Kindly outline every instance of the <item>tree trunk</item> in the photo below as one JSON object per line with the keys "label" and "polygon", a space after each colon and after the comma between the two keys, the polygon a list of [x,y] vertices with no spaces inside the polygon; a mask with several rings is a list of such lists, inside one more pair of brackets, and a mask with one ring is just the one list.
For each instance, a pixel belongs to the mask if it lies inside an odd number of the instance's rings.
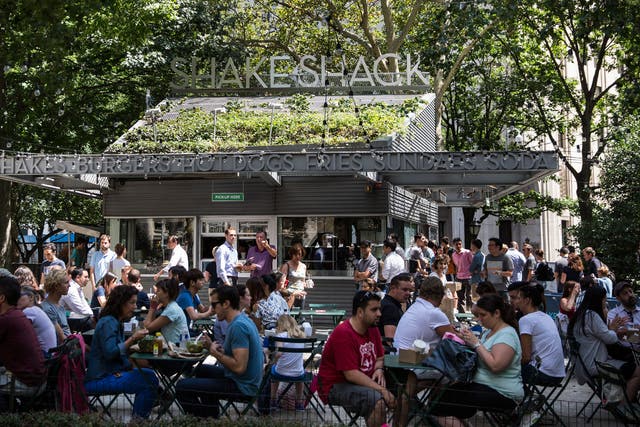
{"label": "tree trunk", "polygon": [[[576,181],[576,193],[578,201],[578,207],[580,216],[580,220],[583,226],[583,232],[580,244],[581,247],[594,246],[592,230],[593,225],[593,203],[589,183],[589,174],[587,174],[585,169],[583,169]],[[586,169],[590,171],[590,168]]]}
{"label": "tree trunk", "polygon": [[13,258],[12,243],[11,234],[12,230],[11,207],[11,183],[0,179],[0,200],[4,200],[0,207],[0,266],[2,266],[10,269]]}

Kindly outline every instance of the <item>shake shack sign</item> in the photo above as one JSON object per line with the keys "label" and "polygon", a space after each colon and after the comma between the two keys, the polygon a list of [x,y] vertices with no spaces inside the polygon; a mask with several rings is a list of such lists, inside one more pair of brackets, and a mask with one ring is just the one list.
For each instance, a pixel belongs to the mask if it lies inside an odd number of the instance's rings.
{"label": "shake shack sign", "polygon": [[[420,70],[420,58],[416,55],[387,53],[373,60],[360,56],[349,62],[336,57],[328,58],[324,56],[304,55],[297,62],[287,55],[272,56],[267,58],[258,58],[248,57],[244,60],[229,58],[224,60],[176,57],[171,62],[171,69],[174,74],[172,89],[262,89],[304,87],[311,88],[324,86],[328,80],[330,86],[395,86],[428,85],[428,74]],[[397,72],[387,72],[391,64],[397,64]]]}

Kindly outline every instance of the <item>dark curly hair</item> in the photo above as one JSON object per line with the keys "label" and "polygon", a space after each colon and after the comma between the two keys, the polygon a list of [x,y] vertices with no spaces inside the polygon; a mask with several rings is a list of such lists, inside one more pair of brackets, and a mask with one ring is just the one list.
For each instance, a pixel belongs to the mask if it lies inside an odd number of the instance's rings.
{"label": "dark curly hair", "polygon": [[112,290],[108,297],[105,305],[100,314],[100,318],[110,315],[118,319],[119,319],[121,315],[122,307],[134,296],[138,294],[137,288],[130,286],[118,286]]}

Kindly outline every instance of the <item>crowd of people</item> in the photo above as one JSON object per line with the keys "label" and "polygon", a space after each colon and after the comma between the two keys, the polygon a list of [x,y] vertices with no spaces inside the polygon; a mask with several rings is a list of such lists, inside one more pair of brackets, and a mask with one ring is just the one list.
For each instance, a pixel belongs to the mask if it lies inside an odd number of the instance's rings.
{"label": "crowd of people", "polygon": [[[627,332],[640,326],[640,312],[631,282],[616,281],[592,248],[584,248],[582,257],[570,248],[561,248],[553,269],[542,252],[525,242],[521,253],[515,241],[504,245],[499,238],[488,238],[485,255],[482,241],[474,239],[466,250],[461,239],[442,238],[438,246],[419,233],[405,253],[392,233],[383,243],[384,257],[379,262],[371,253],[371,242],[363,241],[353,277],[356,286],[351,316],[333,330],[323,350],[319,370],[319,397],[326,403],[341,406],[364,417],[370,426],[383,425],[388,410],[395,410],[394,425],[407,425],[407,399],[437,381],[442,374],[429,368],[412,370],[407,376],[406,395],[396,396],[386,384],[383,338],[397,350],[413,349],[417,339],[434,349],[441,341],[455,336],[476,352],[479,361],[472,382],[449,385],[432,410],[442,425],[461,425],[479,409],[512,410],[523,400],[524,384],[559,385],[566,376],[562,337],[566,334],[575,337],[586,365],[576,371],[579,382],[597,374],[594,361],[609,362],[627,378],[627,396],[634,402],[640,389],[640,370],[634,365]],[[62,343],[73,331],[94,330],[87,361],[85,387],[88,394],[134,393],[133,416],[147,418],[158,396],[158,381],[152,369],[135,369],[128,357],[131,347],[144,336],[158,332],[170,343],[179,343],[195,334],[193,322],[215,316],[214,334],[201,338],[217,365],[201,365],[191,377],[178,381],[175,394],[185,412],[201,417],[218,416],[218,401],[234,394],[250,396],[257,394],[264,368],[262,332],[270,330],[279,337],[293,338],[305,335],[288,312],[303,303],[309,286],[302,244],[288,248],[289,259],[274,272],[271,267],[278,253],[262,231],[256,233],[256,242],[245,263],[240,263],[234,245],[237,232],[232,227],[225,231],[225,244],[216,250],[214,264],[203,271],[190,268],[176,237],[170,236],[172,255],[169,264],[156,274],[152,294],[143,292],[139,272],[126,261],[126,251],[120,243],[112,253],[109,235],[103,235],[88,267],[67,266],[55,257],[55,248],[48,248],[42,287],[27,267],[19,266],[13,274],[0,269],[0,398],[12,374],[17,395],[39,394],[44,384],[44,363],[51,349]],[[280,356],[271,374],[279,381],[303,376],[302,355]],[[557,324],[546,312],[545,296],[549,292],[562,292]],[[148,310],[140,328],[125,338],[123,326],[142,306]],[[471,312],[481,327],[480,335],[462,326],[450,314]],[[301,385],[296,388],[295,409],[304,410]],[[607,313],[607,296],[616,297],[620,305]],[[277,406],[277,381],[270,388],[271,406]],[[245,285],[236,283],[240,270],[251,273]],[[94,282],[93,298],[88,302],[82,290]],[[208,281],[209,301],[201,302],[199,294]]]}

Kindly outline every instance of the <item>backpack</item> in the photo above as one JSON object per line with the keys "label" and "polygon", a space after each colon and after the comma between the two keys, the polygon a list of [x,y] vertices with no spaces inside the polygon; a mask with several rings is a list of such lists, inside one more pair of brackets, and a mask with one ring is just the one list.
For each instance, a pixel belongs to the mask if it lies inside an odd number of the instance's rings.
{"label": "backpack", "polygon": [[72,334],[66,338],[63,344],[59,347],[56,355],[59,359],[57,390],[60,397],[60,409],[64,412],[75,412],[79,414],[86,414],[89,410],[88,403],[84,386],[85,368],[85,344],[82,335],[78,334]]}
{"label": "backpack", "polygon": [[472,349],[465,345],[451,339],[442,339],[433,352],[426,358],[422,361],[422,365],[428,367],[436,369],[449,378],[452,382],[469,383],[472,381],[477,365],[477,353]]}
{"label": "backpack", "polygon": [[542,281],[550,281],[554,280],[554,272],[552,268],[545,262],[541,262],[538,266],[535,271],[535,276],[537,280]]}

